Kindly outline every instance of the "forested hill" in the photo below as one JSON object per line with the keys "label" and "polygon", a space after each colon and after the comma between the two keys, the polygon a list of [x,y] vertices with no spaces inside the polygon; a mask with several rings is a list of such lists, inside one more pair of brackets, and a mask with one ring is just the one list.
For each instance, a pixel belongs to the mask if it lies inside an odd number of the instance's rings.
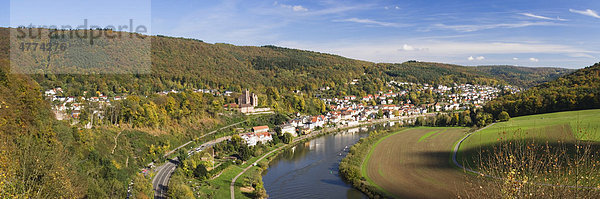
{"label": "forested hill", "polygon": [[480,73],[489,75],[496,78],[504,80],[513,85],[517,85],[522,87],[527,88],[552,80],[575,71],[574,69],[555,68],[549,67],[522,67],[503,65],[501,66],[497,65],[495,66],[478,66],[474,69]]}
{"label": "forested hill", "polygon": [[497,116],[501,111],[507,111],[510,116],[518,116],[543,113],[572,110],[600,108],[600,63],[581,69],[552,81],[544,83],[529,89],[523,92],[511,95],[500,97],[486,104],[485,110]]}
{"label": "forested hill", "polygon": [[394,77],[399,77],[414,82],[437,83],[446,84],[456,82],[474,82],[485,83],[492,79],[493,80],[503,81],[511,85],[528,88],[544,82],[552,80],[569,73],[575,71],[571,69],[544,67],[523,67],[503,65],[489,66],[479,66],[473,67],[439,63],[419,62],[410,61],[399,64],[379,64],[385,67],[385,73]]}
{"label": "forested hill", "polygon": [[68,154],[55,129],[55,121],[48,102],[43,99],[40,88],[37,83],[25,75],[16,75],[8,73],[8,62],[5,56],[0,56],[0,198],[80,198],[83,184],[74,183],[78,176],[74,174],[75,170],[68,161]]}
{"label": "forested hill", "polygon": [[[569,72],[563,69],[531,68],[501,66],[483,67],[469,67],[438,63],[416,62],[412,61],[398,64],[375,63],[351,59],[329,54],[270,46],[236,46],[228,44],[209,44],[199,40],[158,36],[151,36],[151,57],[152,61],[151,74],[128,74],[124,71],[117,75],[33,75],[34,79],[43,87],[47,88],[60,86],[66,89],[69,95],[79,95],[84,91],[91,93],[99,91],[110,96],[122,93],[134,93],[147,95],[154,92],[174,89],[179,90],[202,88],[212,88],[239,91],[243,88],[250,88],[263,93],[268,87],[276,87],[282,92],[296,90],[312,91],[320,87],[327,86],[338,89],[337,92],[349,94],[370,93],[376,92],[384,86],[386,81],[392,80],[439,84],[466,83],[489,84],[502,84],[507,83],[517,86],[525,87],[548,80]],[[144,53],[131,46],[136,43],[116,41],[98,38],[94,48],[105,48],[101,56],[74,57],[50,55],[47,56],[55,61],[47,61],[50,68],[68,67],[54,63],[63,63],[61,59],[69,58],[70,67],[84,67],[91,62],[102,62],[112,66],[113,58],[122,56],[131,57]],[[8,29],[0,29],[2,53],[7,54],[8,48]],[[26,64],[36,64],[46,61],[24,56],[17,61]],[[361,79],[361,84],[352,87],[347,84],[354,79]],[[99,49],[88,49],[81,47],[77,51],[84,51],[91,55]],[[118,73],[119,67],[113,69]]]}

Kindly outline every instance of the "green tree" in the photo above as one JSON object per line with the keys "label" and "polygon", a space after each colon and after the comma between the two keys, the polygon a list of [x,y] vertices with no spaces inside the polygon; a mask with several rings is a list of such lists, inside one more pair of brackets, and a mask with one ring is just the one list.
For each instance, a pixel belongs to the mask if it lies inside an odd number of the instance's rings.
{"label": "green tree", "polygon": [[140,199],[144,199],[153,198],[153,194],[154,194],[152,185],[151,181],[142,174],[138,173],[134,176],[133,180],[133,184],[131,193],[132,193],[133,198]]}
{"label": "green tree", "polygon": [[186,160],[188,156],[187,152],[183,149],[181,149],[177,151],[177,157],[179,162],[185,161]]}
{"label": "green tree", "polygon": [[245,145],[238,149],[238,155],[239,155],[241,160],[244,161],[245,161],[249,160],[252,156],[253,155],[252,150],[247,146]]}
{"label": "green tree", "polygon": [[423,126],[425,124],[424,117],[417,117],[415,122],[415,126]]}
{"label": "green tree", "polygon": [[198,164],[194,170],[193,174],[194,174],[195,177],[200,179],[203,180],[207,178],[208,178],[208,174],[209,174],[207,169],[204,164],[200,163],[202,164]]}
{"label": "green tree", "polygon": [[511,116],[507,113],[509,112],[503,111],[498,115],[498,120],[502,122],[509,121],[510,117]]}
{"label": "green tree", "polygon": [[169,198],[178,199],[191,199],[195,198],[195,197],[190,187],[180,182],[174,181],[175,183],[170,184],[167,193],[169,197]]}
{"label": "green tree", "polygon": [[287,144],[291,143],[293,139],[293,135],[289,133],[284,133],[283,136],[282,141],[286,144]]}
{"label": "green tree", "polygon": [[261,180],[257,180],[256,184],[255,182],[254,190],[253,194],[254,198],[260,199],[264,198],[268,198],[268,196],[265,189],[262,181]]}

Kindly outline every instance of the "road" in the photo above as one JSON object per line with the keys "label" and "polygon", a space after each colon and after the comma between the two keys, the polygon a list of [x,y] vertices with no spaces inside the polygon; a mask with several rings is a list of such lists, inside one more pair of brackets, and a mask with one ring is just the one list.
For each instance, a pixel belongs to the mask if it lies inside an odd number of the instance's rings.
{"label": "road", "polygon": [[154,198],[157,199],[162,199],[166,198],[167,189],[169,180],[178,163],[179,163],[176,157],[175,159],[170,160],[165,164],[157,168],[157,173],[153,180],[152,185],[153,183],[153,189],[155,190],[155,194]]}
{"label": "road", "polygon": [[[326,128],[312,133],[307,135],[304,135],[294,139],[294,141],[288,145],[292,145],[299,141],[301,141],[307,138],[313,137],[323,133],[334,131],[341,129],[356,127],[364,125],[375,124],[384,122],[388,122],[408,119],[415,118],[422,116],[434,116],[434,113],[428,113],[430,114],[419,115],[407,116],[399,117],[391,119],[381,119],[368,122],[364,123],[360,123],[355,125],[347,125],[339,126],[331,128]],[[248,170],[260,161],[268,156],[274,152],[283,149],[286,145],[284,145],[269,152],[261,157],[252,164],[247,167],[241,172],[233,178],[230,184],[230,193],[231,199],[235,199],[235,184],[236,180]]]}
{"label": "road", "polygon": [[[200,139],[201,139],[205,137],[213,134],[221,130],[237,125],[244,122],[246,122],[249,120],[246,120],[239,122],[222,127],[218,129],[212,131],[197,138]],[[182,145],[176,148],[171,151],[167,152],[163,157],[167,157],[175,152],[180,149],[184,147],[193,142],[193,140],[191,141],[189,141]]]}
{"label": "road", "polygon": [[461,139],[457,142],[453,149],[452,160],[455,165],[460,168],[466,171],[479,175],[485,175],[481,173],[465,167],[457,161],[457,153],[460,147],[460,146],[463,142],[464,141],[473,134],[477,132],[481,131],[495,124],[496,123],[492,123],[482,128],[470,133],[466,135]]}
{"label": "road", "polygon": [[[152,182],[155,193],[154,199],[162,199],[166,198],[168,186],[169,181],[172,174],[177,166],[179,162],[176,157],[175,159],[170,159],[164,164],[156,168],[156,174]],[[196,152],[202,150],[215,144],[226,140],[232,137],[230,136],[226,136],[212,140],[201,145],[195,148],[188,151],[188,153]],[[243,121],[228,125],[212,131],[198,138],[200,139],[206,136],[211,135],[219,131],[248,121],[247,119]],[[164,157],[167,157],[172,154],[176,151],[188,145],[194,141],[189,141],[184,144],[165,154]]]}

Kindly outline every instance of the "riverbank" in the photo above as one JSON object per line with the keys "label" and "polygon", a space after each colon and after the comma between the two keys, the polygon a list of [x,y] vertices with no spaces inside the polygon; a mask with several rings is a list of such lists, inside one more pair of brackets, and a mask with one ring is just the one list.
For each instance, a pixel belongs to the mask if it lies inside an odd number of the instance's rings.
{"label": "riverbank", "polygon": [[450,159],[452,145],[470,130],[463,127],[415,127],[397,131],[391,131],[375,133],[363,139],[352,147],[349,154],[342,161],[340,165],[340,173],[348,182],[371,198],[449,198],[462,195],[464,190],[468,190],[469,186],[464,183],[466,177],[462,171],[455,168]]}
{"label": "riverbank", "polygon": [[[274,157],[278,155],[284,150],[295,146],[296,144],[309,141],[310,140],[333,133],[341,132],[345,130],[384,123],[389,122],[395,122],[407,120],[416,118],[422,115],[417,116],[403,117],[391,119],[382,119],[348,126],[348,125],[326,128],[297,138],[291,143],[280,147],[271,151],[267,154],[262,157],[260,161],[256,161],[255,163],[245,169],[236,176],[235,180],[241,177],[243,179],[260,179],[260,184],[262,184],[262,172],[268,169],[268,165],[270,164]],[[235,181],[232,180],[230,188],[230,192],[231,198],[235,198],[235,196],[239,190],[236,185]],[[258,167],[252,165],[259,165]]]}
{"label": "riverbank", "polygon": [[384,192],[382,188],[368,179],[366,172],[363,172],[363,166],[365,161],[371,153],[371,149],[374,144],[386,137],[403,131],[399,129],[392,130],[370,133],[368,137],[360,139],[359,141],[350,148],[349,152],[344,159],[342,159],[339,166],[340,176],[354,187],[362,192],[370,198],[382,198],[388,196],[389,198],[389,194]]}

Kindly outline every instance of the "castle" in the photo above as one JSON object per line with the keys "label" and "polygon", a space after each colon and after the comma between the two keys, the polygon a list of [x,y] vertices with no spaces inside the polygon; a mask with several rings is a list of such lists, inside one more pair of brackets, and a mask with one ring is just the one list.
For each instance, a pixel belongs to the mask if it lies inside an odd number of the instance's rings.
{"label": "castle", "polygon": [[247,88],[246,90],[242,91],[242,95],[238,98],[238,103],[240,110],[240,112],[245,113],[249,113],[254,112],[254,107],[257,106],[258,106],[258,98],[256,94],[252,93],[251,94]]}

